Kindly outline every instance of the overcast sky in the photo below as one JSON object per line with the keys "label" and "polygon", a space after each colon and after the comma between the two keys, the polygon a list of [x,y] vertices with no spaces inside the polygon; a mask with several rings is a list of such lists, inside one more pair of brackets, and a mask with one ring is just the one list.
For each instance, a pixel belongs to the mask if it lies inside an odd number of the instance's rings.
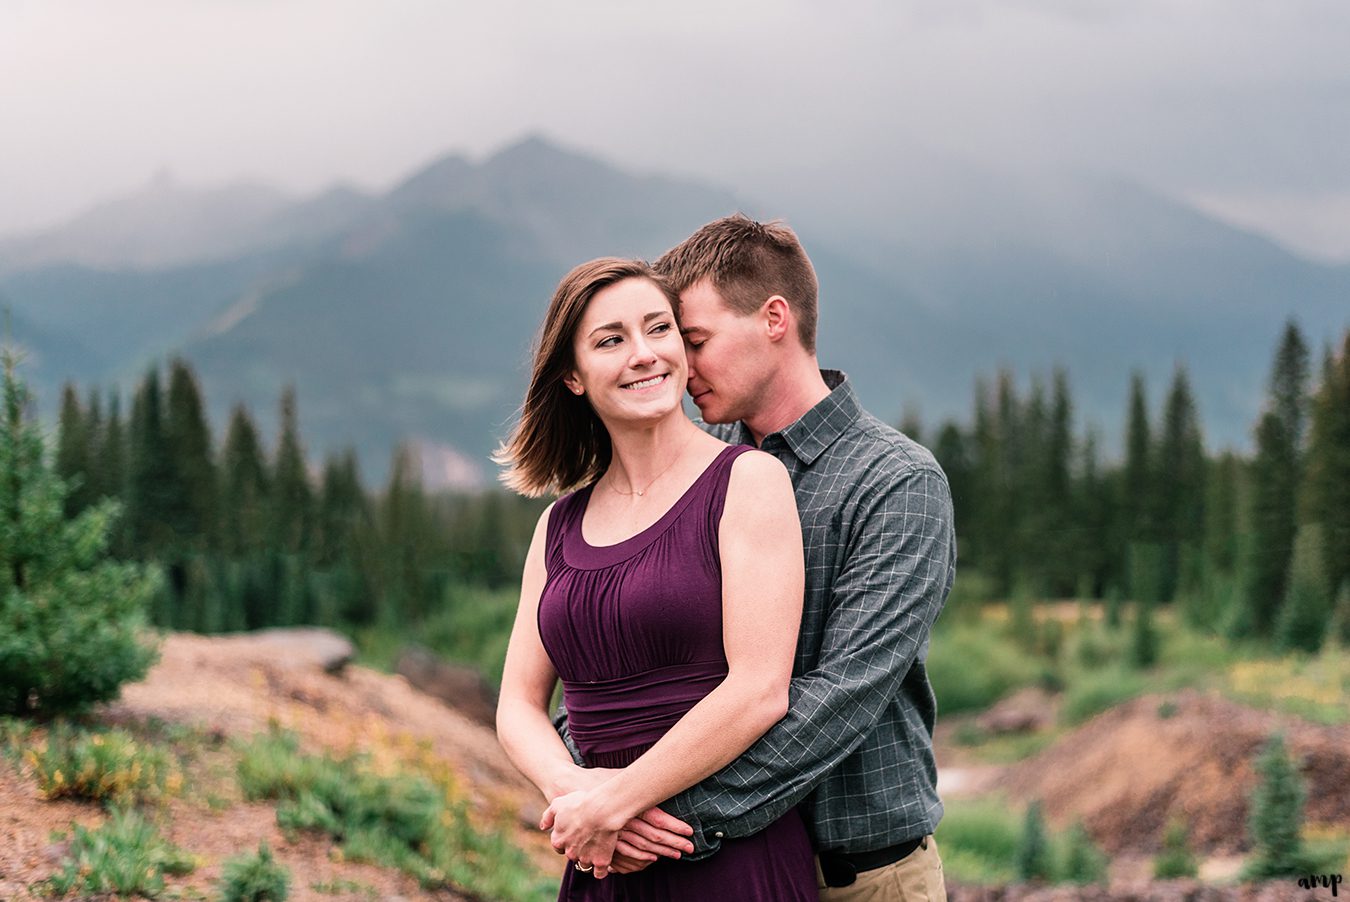
{"label": "overcast sky", "polygon": [[1350,260],[1350,3],[1340,0],[847,0],[828,5],[810,0],[683,0],[679,3],[403,0],[0,0],[0,234],[52,225],[101,199],[135,190],[164,167],[183,183],[208,186],[248,177],[305,193],[339,180],[378,189],[451,149],[480,155],[534,130],[634,169],[700,176],[743,191],[821,165],[845,164],[860,147],[912,143],[993,166],[1069,167],[1123,174],[1277,238],[1307,255]]}

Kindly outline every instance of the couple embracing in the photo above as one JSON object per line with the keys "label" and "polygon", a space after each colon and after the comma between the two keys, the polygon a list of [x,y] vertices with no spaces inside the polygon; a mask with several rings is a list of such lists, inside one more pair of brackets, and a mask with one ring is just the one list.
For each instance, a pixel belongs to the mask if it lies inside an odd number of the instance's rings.
{"label": "couple embracing", "polygon": [[[651,265],[606,257],[578,266],[561,281],[547,311],[519,424],[499,453],[507,484],[526,495],[561,494],[541,517],[528,554],[498,707],[498,734],[511,759],[550,802],[541,825],[568,860],[559,899],[647,902],[944,899],[943,873],[932,833],[941,816],[932,746],[935,704],[925,667],[930,630],[944,603],[954,575],[955,543],[948,482],[929,452],[863,410],[843,373],[819,369],[816,358],[817,280],[811,263],[791,229],[737,215],[709,223]],[[560,678],[567,716],[555,726],[548,707]],[[691,422],[681,407],[688,390],[704,422]]]}

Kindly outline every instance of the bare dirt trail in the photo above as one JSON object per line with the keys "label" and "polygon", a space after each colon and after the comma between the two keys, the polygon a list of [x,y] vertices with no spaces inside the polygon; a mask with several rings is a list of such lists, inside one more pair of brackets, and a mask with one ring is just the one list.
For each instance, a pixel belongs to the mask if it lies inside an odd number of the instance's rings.
{"label": "bare dirt trail", "polygon": [[[461,899],[450,891],[422,891],[413,879],[394,871],[345,861],[331,841],[311,836],[289,844],[276,826],[273,806],[243,802],[235,785],[227,741],[266,731],[272,723],[297,733],[306,752],[367,753],[378,770],[414,763],[439,769],[487,822],[512,821],[518,842],[545,873],[558,870],[558,861],[543,834],[533,828],[543,808],[538,794],[508,762],[491,729],[411,687],[403,678],[348,664],[336,673],[325,672],[323,638],[301,634],[215,637],[173,633],[161,645],[161,659],[142,682],[124,687],[121,699],[98,710],[98,722],[133,725],[157,722],[194,727],[207,737],[191,790],[169,801],[160,813],[168,839],[198,856],[200,866],[187,878],[170,878],[170,886],[200,891],[213,899],[221,861],[267,839],[279,861],[292,870],[292,900]],[[0,899],[34,899],[27,886],[55,871],[64,847],[48,835],[77,821],[92,826],[104,820],[99,806],[41,799],[32,777],[0,761]]]}

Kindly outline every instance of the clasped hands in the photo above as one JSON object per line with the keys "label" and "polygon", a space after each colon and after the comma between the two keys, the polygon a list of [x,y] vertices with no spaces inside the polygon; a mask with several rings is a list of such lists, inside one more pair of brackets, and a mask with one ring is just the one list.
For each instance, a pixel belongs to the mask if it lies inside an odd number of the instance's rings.
{"label": "clasped hands", "polygon": [[553,799],[540,821],[540,829],[551,831],[551,844],[556,852],[566,855],[577,867],[600,879],[611,873],[628,874],[642,870],[660,857],[678,858],[693,850],[692,827],[655,806],[634,816],[616,809],[605,790],[604,784],[620,771],[603,768],[577,768],[569,789]]}

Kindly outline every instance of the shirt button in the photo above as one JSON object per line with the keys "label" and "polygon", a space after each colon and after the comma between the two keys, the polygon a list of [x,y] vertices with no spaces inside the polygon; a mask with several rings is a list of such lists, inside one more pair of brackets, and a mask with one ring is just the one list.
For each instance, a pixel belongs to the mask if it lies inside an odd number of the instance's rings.
{"label": "shirt button", "polygon": [[723,831],[717,831],[713,834],[716,839],[723,839],[724,835]]}

